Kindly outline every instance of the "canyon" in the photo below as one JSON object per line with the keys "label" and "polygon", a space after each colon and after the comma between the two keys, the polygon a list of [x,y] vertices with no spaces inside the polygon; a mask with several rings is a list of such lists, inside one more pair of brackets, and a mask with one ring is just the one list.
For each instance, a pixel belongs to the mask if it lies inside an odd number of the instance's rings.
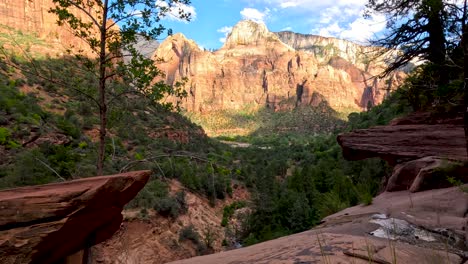
{"label": "canyon", "polygon": [[[343,112],[360,111],[381,103],[385,96],[404,80],[409,67],[386,77],[377,77],[397,52],[384,50],[379,48],[359,45],[345,40],[287,32],[270,32],[264,24],[244,19],[234,26],[222,48],[213,52],[200,48],[198,44],[179,33],[168,37],[156,48],[158,44],[136,45],[147,55],[157,59],[157,65],[165,74],[164,82],[171,85],[184,81],[187,97],[182,99],[170,98],[174,101],[180,100],[184,108],[190,112],[207,112],[219,110],[257,109],[265,107],[275,110],[290,110],[299,106],[317,106],[323,103],[334,110]],[[31,33],[55,47],[46,53],[65,54],[66,49],[82,50],[89,53],[85,43],[79,38],[74,36],[69,28],[57,24],[55,16],[48,12],[54,5],[50,0],[30,1],[0,0],[0,19],[1,31],[13,30]],[[86,21],[86,17],[78,16]]]}
{"label": "canyon", "polygon": [[[437,115],[425,112],[417,112],[405,117],[393,120],[389,125],[357,130],[339,135],[337,139],[343,150],[343,154],[347,160],[357,160],[375,157],[379,157],[394,165],[393,172],[384,182],[385,190],[372,200],[371,204],[363,204],[348,208],[324,218],[319,225],[310,230],[248,247],[206,256],[172,262],[176,264],[203,263],[367,263],[447,263],[466,264],[468,260],[468,185],[461,182],[467,182],[466,151],[464,147],[464,136],[461,116]],[[450,175],[460,180],[461,185],[455,187],[440,173],[446,169]]]}
{"label": "canyon", "polygon": [[[124,208],[154,176],[152,171],[141,171],[0,191],[1,219],[0,228],[0,260],[5,263],[53,263],[59,261],[82,264],[83,254],[96,263],[157,263],[181,260],[175,263],[345,263],[368,263],[370,258],[376,263],[467,263],[468,198],[465,185],[455,186],[445,178],[440,178],[438,173],[448,167],[457,179],[467,183],[466,158],[461,117],[440,117],[425,113],[415,113],[407,117],[394,120],[391,124],[342,134],[337,137],[345,158],[352,161],[379,156],[393,166],[388,178],[383,179],[384,190],[367,205],[357,205],[326,217],[312,230],[243,248],[191,259],[179,260],[200,254],[194,242],[180,239],[181,229],[192,226],[204,235],[211,230],[215,236],[211,253],[225,250],[226,228],[222,227],[223,209],[234,201],[253,201],[247,186],[234,181],[232,196],[219,201],[213,206],[205,194],[186,187],[173,178],[167,179],[171,196],[180,190],[187,193],[187,212],[175,219],[158,214],[156,209]],[[178,100],[188,112],[209,113],[214,111],[270,108],[276,112],[306,107],[325,107],[337,112],[363,111],[378,104],[405,79],[407,68],[386,77],[375,77],[386,67],[386,61],[398,54],[375,47],[362,46],[348,41],[290,32],[270,32],[264,24],[244,20],[235,26],[221,49],[209,52],[179,33],[169,37],[158,46],[154,45],[144,52],[155,58],[157,65],[166,75],[162,80],[171,85],[182,82],[188,96]],[[82,43],[67,30],[59,27],[48,11],[51,6],[51,0],[29,1],[0,0],[0,24],[6,28],[31,33],[53,45],[47,51],[65,50],[69,46],[81,47]],[[200,138],[207,139],[202,128],[173,128],[180,120],[167,117],[171,126],[162,124],[162,129],[140,129],[151,136],[151,143],[167,140],[171,142],[169,155],[177,143],[190,144]],[[136,135],[131,135],[123,145],[134,154],[135,164],[145,160],[144,143],[133,141]],[[71,145],[71,140],[37,134],[37,144],[44,140],[53,145]],[[218,155],[216,147],[198,143],[202,151],[222,157],[232,155],[231,148]],[[156,112],[133,112],[134,117],[146,120]],[[120,154],[112,137],[113,159]],[[10,153],[10,149],[0,145],[0,153]],[[236,158],[232,164],[246,162]],[[283,181],[292,175],[285,173]],[[168,147],[157,145],[166,152]],[[157,173],[162,170],[157,162]],[[174,151],[175,155],[188,153]],[[91,129],[88,134],[97,133]]]}

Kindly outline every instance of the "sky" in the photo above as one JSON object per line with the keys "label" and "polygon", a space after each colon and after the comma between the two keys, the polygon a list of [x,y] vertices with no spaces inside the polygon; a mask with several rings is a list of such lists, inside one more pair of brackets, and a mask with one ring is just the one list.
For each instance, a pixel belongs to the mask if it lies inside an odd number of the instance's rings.
{"label": "sky", "polygon": [[367,0],[192,0],[191,5],[179,7],[192,14],[191,22],[181,21],[170,15],[163,20],[164,25],[172,29],[174,33],[180,32],[189,38],[195,40],[199,46],[208,49],[217,49],[221,47],[227,35],[235,24],[244,18],[266,24],[269,30],[275,32],[289,30],[297,33],[310,34],[341,38],[364,44],[369,40],[385,29],[385,16],[378,14],[372,15],[370,19],[363,19],[363,11]]}

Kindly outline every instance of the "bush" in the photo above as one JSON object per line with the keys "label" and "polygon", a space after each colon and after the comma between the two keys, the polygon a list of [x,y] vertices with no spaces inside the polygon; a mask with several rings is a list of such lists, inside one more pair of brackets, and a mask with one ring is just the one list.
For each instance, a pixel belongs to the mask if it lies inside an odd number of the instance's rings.
{"label": "bush", "polygon": [[199,232],[196,232],[193,226],[194,225],[190,225],[181,229],[179,235],[179,241],[188,240],[189,240],[195,243],[196,244],[200,244],[200,237],[198,233]]}
{"label": "bush", "polygon": [[235,210],[240,209],[246,206],[246,202],[244,201],[236,201],[228,205],[223,208],[223,216],[221,224],[221,226],[225,227],[227,226],[230,219],[233,215],[235,211]]}
{"label": "bush", "polygon": [[176,193],[174,197],[167,197],[161,198],[157,200],[156,201],[154,208],[160,215],[167,217],[176,218],[181,214],[182,214],[186,213],[188,209],[187,206],[185,199],[185,192],[181,191]]}
{"label": "bush", "polygon": [[127,208],[154,208],[158,199],[162,199],[167,198],[169,193],[168,188],[168,184],[158,179],[151,179],[145,186],[130,203],[127,204]]}

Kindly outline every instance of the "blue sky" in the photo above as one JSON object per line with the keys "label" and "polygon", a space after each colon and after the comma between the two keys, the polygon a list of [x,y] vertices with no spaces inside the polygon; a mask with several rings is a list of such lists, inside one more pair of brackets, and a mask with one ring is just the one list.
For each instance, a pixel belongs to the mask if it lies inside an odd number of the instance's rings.
{"label": "blue sky", "polygon": [[237,22],[243,19],[249,19],[266,24],[271,31],[289,30],[300,33],[335,37],[346,39],[365,44],[367,40],[385,28],[385,19],[382,15],[374,14],[371,19],[364,19],[362,15],[367,0],[192,0],[191,6],[181,6],[186,11],[192,13],[192,21],[188,22],[177,21],[173,16],[167,16],[163,23],[173,29],[174,33],[181,32],[189,38],[193,39],[201,46],[208,49],[216,49],[220,48],[226,35]]}

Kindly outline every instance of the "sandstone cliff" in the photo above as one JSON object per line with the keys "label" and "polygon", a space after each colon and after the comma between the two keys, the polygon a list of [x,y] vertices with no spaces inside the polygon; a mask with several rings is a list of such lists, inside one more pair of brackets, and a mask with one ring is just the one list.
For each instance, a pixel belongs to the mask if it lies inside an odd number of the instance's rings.
{"label": "sandstone cliff", "polygon": [[[214,53],[202,50],[192,41],[187,39],[181,34],[177,34],[165,40],[156,51],[155,56],[164,60],[157,65],[166,75],[165,81],[171,85],[187,77],[188,81],[185,87],[189,96],[182,102],[187,111],[208,112],[213,110],[270,107],[276,110],[287,109],[305,105],[317,106],[324,101],[332,108],[339,111],[346,110],[363,110],[369,105],[379,104],[390,90],[404,78],[404,74],[400,72],[384,80],[371,78],[383,64],[363,57],[368,48],[357,45],[347,41],[300,35],[301,39],[291,33],[271,33],[264,25],[249,21],[241,21],[233,29],[222,48]],[[320,50],[323,56],[319,56]]]}
{"label": "sandstone cliff", "polygon": [[[79,38],[75,37],[70,28],[66,26],[60,26],[56,23],[57,19],[56,15],[47,12],[56,5],[50,0],[0,0],[0,32],[5,28],[36,34],[39,38],[43,39],[50,43],[54,44],[55,51],[62,51],[73,46],[78,49],[83,49],[87,50],[87,45]],[[77,12],[78,16],[82,18],[84,21],[88,21],[86,17],[80,16],[80,12]]]}

